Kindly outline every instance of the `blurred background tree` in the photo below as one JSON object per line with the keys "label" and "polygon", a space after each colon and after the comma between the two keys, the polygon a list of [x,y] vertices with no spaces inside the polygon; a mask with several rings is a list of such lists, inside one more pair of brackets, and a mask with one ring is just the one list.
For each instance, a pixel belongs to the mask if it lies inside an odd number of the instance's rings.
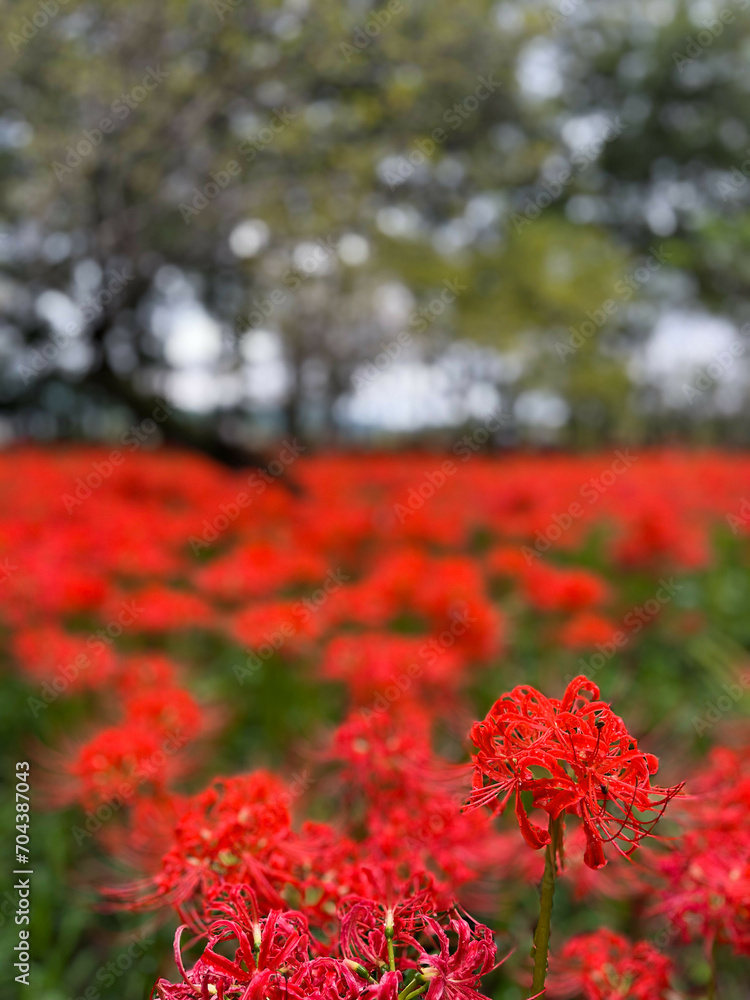
{"label": "blurred background tree", "polygon": [[583,446],[670,438],[747,443],[747,278],[750,267],[750,72],[747,3],[605,2],[574,0],[492,4],[480,0],[310,4],[306,1],[172,0],[164,4],[24,0],[6,5],[0,17],[6,67],[0,91],[0,325],[2,431],[5,438],[117,437],[166,399],[172,405],[164,436],[234,461],[281,433],[319,442],[376,440],[452,428],[501,410],[512,417],[501,443],[537,442]]}

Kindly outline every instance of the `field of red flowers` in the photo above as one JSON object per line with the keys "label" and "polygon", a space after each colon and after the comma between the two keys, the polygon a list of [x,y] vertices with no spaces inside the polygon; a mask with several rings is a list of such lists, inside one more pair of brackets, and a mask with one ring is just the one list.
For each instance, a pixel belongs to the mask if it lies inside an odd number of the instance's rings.
{"label": "field of red flowers", "polygon": [[291,441],[264,468],[230,471],[192,453],[19,448],[0,456],[0,572],[4,690],[0,715],[8,782],[29,785],[31,806],[1,818],[6,844],[26,828],[31,885],[29,921],[18,921],[12,892],[0,904],[4,957],[27,931],[32,1000],[194,1000],[415,1000],[530,997],[653,1000],[750,996],[750,615],[750,458],[742,454],[674,451],[485,456],[468,437],[449,454],[302,455]]}

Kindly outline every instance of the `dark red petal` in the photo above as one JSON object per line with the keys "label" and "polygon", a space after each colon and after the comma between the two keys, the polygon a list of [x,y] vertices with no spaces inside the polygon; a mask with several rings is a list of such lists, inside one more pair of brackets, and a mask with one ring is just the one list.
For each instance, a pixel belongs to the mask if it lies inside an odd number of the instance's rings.
{"label": "dark red petal", "polygon": [[517,792],[515,810],[516,814],[522,834],[527,843],[533,848],[537,850],[546,846],[550,841],[550,836],[548,832],[532,823],[529,819],[526,813],[522,802],[520,793]]}

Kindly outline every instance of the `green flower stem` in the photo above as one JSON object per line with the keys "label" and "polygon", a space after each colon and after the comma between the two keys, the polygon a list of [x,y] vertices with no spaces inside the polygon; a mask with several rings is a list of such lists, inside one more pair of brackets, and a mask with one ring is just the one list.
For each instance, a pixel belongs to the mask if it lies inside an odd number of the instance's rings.
{"label": "green flower stem", "polygon": [[546,847],[544,871],[541,888],[540,913],[534,936],[532,953],[534,960],[532,988],[534,997],[544,991],[547,969],[552,910],[557,868],[557,858],[561,848],[562,828],[562,816],[555,820],[550,819],[549,824],[550,843]]}
{"label": "green flower stem", "polygon": [[387,949],[390,971],[395,971],[395,957],[393,943],[394,929],[392,924],[387,921],[384,929],[387,945]]}
{"label": "green flower stem", "polygon": [[717,988],[717,943],[714,939],[711,950],[709,959],[710,969],[710,977],[708,985],[707,1000],[717,1000],[718,995]]}
{"label": "green flower stem", "polygon": [[413,981],[407,985],[402,992],[398,994],[398,1000],[410,1000],[418,996],[426,990],[429,984],[425,984],[416,989],[411,992],[407,992],[415,986],[415,982]]}

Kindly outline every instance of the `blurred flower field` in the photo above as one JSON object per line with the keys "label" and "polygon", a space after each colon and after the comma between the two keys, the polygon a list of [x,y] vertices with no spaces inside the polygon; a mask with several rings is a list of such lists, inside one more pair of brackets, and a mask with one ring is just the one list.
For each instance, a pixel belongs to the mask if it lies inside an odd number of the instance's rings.
{"label": "blurred flower field", "polygon": [[[468,1000],[533,996],[531,944],[548,875],[555,883],[546,996],[564,998],[745,998],[750,977],[750,660],[750,458],[741,453],[678,450],[486,455],[468,438],[448,453],[304,453],[289,441],[265,467],[229,470],[187,451],[18,448],[0,455],[0,574],[4,679],[0,730],[7,760],[29,761],[32,983],[22,994],[32,1000],[145,1000],[292,998]],[[10,954],[18,933],[8,893],[0,906],[3,955]],[[15,817],[3,810],[4,843],[11,843]]]}

